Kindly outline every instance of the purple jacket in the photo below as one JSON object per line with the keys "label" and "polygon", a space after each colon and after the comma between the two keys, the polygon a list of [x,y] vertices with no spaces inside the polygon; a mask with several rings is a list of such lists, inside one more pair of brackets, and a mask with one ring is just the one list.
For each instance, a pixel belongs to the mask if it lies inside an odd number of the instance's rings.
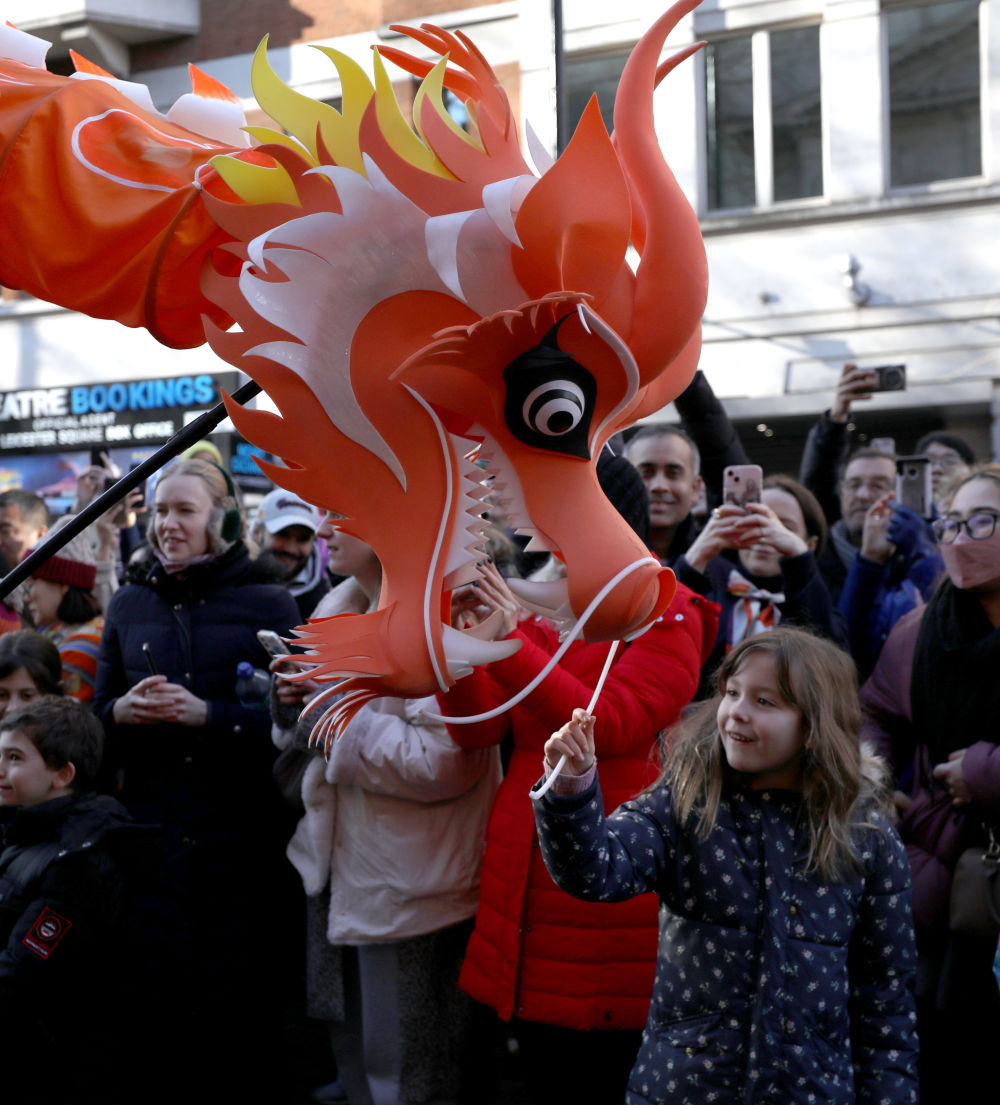
{"label": "purple jacket", "polygon": [[[914,917],[919,931],[941,934],[947,929],[953,868],[963,848],[975,843],[975,834],[983,813],[1000,811],[1000,745],[991,741],[970,739],[962,763],[962,774],[972,799],[969,806],[953,807],[946,791],[924,787],[913,789],[914,801],[897,826],[907,850],[913,878]],[[905,787],[909,788],[908,769],[914,764],[917,737],[912,721],[911,689],[916,649],[922,619],[931,607],[923,607],[906,614],[892,629],[872,675],[860,690],[864,717],[861,739],[870,741],[879,753],[889,761]],[[973,670],[969,672],[970,690],[992,674]],[[985,705],[982,731],[995,733],[995,722]]]}
{"label": "purple jacket", "polygon": [[[893,628],[872,674],[860,691],[864,717],[861,738],[871,742],[878,753],[889,761],[897,776],[912,764],[915,750],[911,725],[911,682],[914,658],[921,620],[927,607],[921,607],[906,614]],[[1000,744],[986,740],[973,741],[968,744],[963,763],[963,775],[973,804],[1000,808]],[[995,732],[996,719],[983,717],[984,731]]]}

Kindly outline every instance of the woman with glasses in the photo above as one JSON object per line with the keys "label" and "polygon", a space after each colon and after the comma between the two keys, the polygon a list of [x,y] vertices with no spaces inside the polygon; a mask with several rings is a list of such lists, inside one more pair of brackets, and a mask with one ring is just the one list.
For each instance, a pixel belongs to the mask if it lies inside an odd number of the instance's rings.
{"label": "woman with glasses", "polygon": [[1000,831],[1000,527],[1000,464],[975,469],[955,487],[934,527],[947,574],[928,605],[905,616],[892,631],[872,675],[861,692],[867,718],[863,736],[874,741],[892,763],[903,786],[911,792],[896,794],[901,816],[898,828],[909,851],[914,880],[914,908],[921,962],[917,991],[922,1053],[922,1103],[930,1105],[955,1092],[951,1072],[958,1067],[970,1085],[989,1085],[994,1072],[994,1049],[1000,1037],[1000,992],[993,974],[993,960],[997,952],[997,929],[979,936],[951,930],[950,912],[954,865],[963,849],[982,843],[984,852],[991,831]]}

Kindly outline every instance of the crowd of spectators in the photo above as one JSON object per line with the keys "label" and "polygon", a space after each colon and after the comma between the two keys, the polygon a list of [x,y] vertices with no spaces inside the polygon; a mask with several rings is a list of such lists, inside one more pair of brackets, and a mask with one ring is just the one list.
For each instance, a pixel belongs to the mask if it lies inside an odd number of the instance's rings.
{"label": "crowd of spectators", "polygon": [[[113,1050],[120,1062],[87,1065],[52,1087],[25,1086],[11,1101],[89,1101],[174,1100],[196,1080],[204,1100],[239,1095],[358,1104],[619,1101],[642,1043],[657,956],[657,900],[646,893],[625,906],[576,901],[556,888],[542,863],[528,790],[540,773],[545,740],[590,700],[610,646],[575,642],[534,691],[507,713],[469,726],[445,722],[496,708],[542,672],[560,644],[555,625],[523,609],[505,579],[516,572],[558,575],[560,563],[529,564],[497,505],[481,581],[453,594],[455,624],[481,620],[517,651],[471,673],[435,700],[380,699],[364,705],[326,759],[307,742],[313,719],[299,714],[323,688],[294,655],[274,658],[257,639],[261,629],[285,638],[303,621],[376,608],[382,572],[374,552],[297,496],[278,487],[248,517],[218,453],[174,461],[159,474],[148,508],[136,493],[44,561],[0,609],[0,881],[16,888],[17,911],[1,902],[0,1020],[29,1050],[73,1031],[52,1011],[64,989],[141,1004],[143,1023],[75,1037]],[[673,727],[715,691],[715,671],[741,643],[782,625],[805,629],[853,659],[865,717],[863,736],[893,772],[899,831],[914,873],[922,1100],[932,1105],[948,1095],[950,1064],[987,1083],[1000,1016],[998,925],[971,933],[953,925],[952,881],[963,853],[1000,838],[1000,683],[1000,466],[980,463],[964,439],[942,431],[925,436],[914,451],[929,458],[933,495],[924,512],[896,502],[897,458],[890,442],[851,449],[851,406],[871,396],[871,373],[845,365],[832,406],[810,430],[798,473],[765,472],[759,497],[740,506],[722,500],[723,470],[752,462],[701,372],[676,404],[681,423],[645,425],[597,466],[604,493],[679,581],[673,604],[648,632],[618,650],[593,714],[604,801],[608,812],[654,782]],[[6,572],[63,525],[34,493],[20,489],[0,493],[0,569]],[[41,748],[39,726],[81,725],[76,708],[101,722],[101,769],[62,783],[64,764]],[[8,796],[5,716],[41,753],[47,827]],[[78,853],[77,823],[87,825],[103,860],[66,873],[54,857]],[[87,507],[112,473],[100,464],[80,474],[73,514]],[[64,934],[37,944],[50,913]],[[298,1007],[323,1028],[310,1035]],[[37,861],[25,864],[24,828]]]}

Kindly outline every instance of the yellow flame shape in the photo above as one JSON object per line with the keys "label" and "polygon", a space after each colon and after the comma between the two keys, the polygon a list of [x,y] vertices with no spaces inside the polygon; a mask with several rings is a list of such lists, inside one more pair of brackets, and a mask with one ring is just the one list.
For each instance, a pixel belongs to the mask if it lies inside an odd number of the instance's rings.
{"label": "yellow flame shape", "polygon": [[[322,163],[317,132],[334,163],[365,175],[360,146],[360,125],[373,96],[377,123],[386,141],[399,156],[418,169],[445,179],[454,179],[423,133],[418,119],[426,101],[456,136],[482,152],[475,123],[475,104],[466,103],[473,132],[472,137],[455,122],[443,105],[443,92],[447,55],[441,58],[420,83],[413,105],[414,127],[406,120],[379,53],[373,57],[374,85],[357,61],[325,45],[313,47],[328,57],[338,72],[342,88],[342,111],[293,90],[276,73],[267,58],[267,36],[263,39],[255,52],[250,76],[257,103],[287,134],[263,125],[245,128],[258,143],[277,143],[295,151],[310,168]],[[212,161],[220,175],[245,203],[258,204],[276,202],[298,204],[294,180],[282,166],[253,164],[229,155],[221,155]]]}

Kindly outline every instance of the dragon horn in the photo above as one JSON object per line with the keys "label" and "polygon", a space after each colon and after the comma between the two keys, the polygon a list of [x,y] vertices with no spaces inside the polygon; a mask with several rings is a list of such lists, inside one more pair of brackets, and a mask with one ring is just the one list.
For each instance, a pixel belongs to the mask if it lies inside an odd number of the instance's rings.
{"label": "dragon horn", "polygon": [[654,129],[653,92],[660,78],[700,47],[700,43],[678,54],[657,70],[657,61],[665,39],[684,16],[693,10],[701,0],[680,0],[653,24],[631,53],[619,83],[614,111],[615,143],[632,192],[644,220],[644,240],[636,243],[642,255],[636,276],[633,325],[629,343],[639,368],[642,381],[645,385],[681,352],[700,323],[707,296],[707,261],[697,217],[664,160]]}

